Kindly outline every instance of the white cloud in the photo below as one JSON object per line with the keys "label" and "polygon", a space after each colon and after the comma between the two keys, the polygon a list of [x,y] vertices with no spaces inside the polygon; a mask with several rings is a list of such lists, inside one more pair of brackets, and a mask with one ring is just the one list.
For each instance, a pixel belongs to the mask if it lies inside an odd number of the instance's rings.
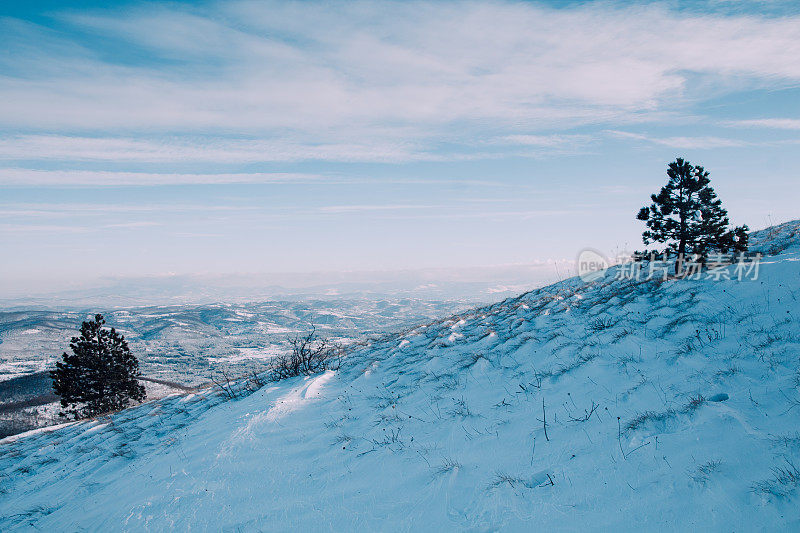
{"label": "white cloud", "polygon": [[629,132],[614,130],[608,130],[608,133],[617,137],[631,139],[648,142],[673,148],[686,149],[702,149],[725,148],[740,147],[749,145],[750,143],[741,140],[709,136],[680,136],[658,137],[651,136]]}
{"label": "white cloud", "polygon": [[588,135],[563,135],[557,134],[545,135],[523,134],[507,135],[499,140],[509,144],[547,148],[560,148],[573,146],[584,144],[593,140],[593,137]]}
{"label": "white cloud", "polygon": [[424,205],[402,204],[376,204],[374,205],[347,205],[325,206],[321,207],[319,211],[331,213],[351,213],[375,211],[417,210],[440,209],[444,206],[436,205]]}
{"label": "white cloud", "polygon": [[[0,22],[0,43],[13,52],[0,61],[6,74],[0,78],[0,128],[38,133],[0,141],[0,158],[168,162],[174,161],[227,162],[321,160],[390,162],[471,157],[464,152],[487,139],[505,138],[512,151],[523,145],[545,151],[570,138],[551,134],[575,126],[600,123],[619,125],[658,117],[709,95],[746,87],[800,82],[800,18],[729,17],[671,12],[662,6],[625,8],[605,3],[558,10],[522,2],[359,2],[350,3],[234,2],[201,7],[144,5],[126,10],[61,16],[73,33],[10,21]],[[692,85],[695,75],[703,78],[702,94]],[[670,145],[683,146],[693,140],[673,138]],[[134,58],[118,50],[146,50]],[[83,35],[101,36],[90,45],[81,39]],[[450,150],[441,146],[461,146],[463,150]]]}
{"label": "white cloud", "polygon": [[[155,173],[108,171],[60,170],[42,170],[19,168],[0,168],[0,186],[96,186],[194,184],[307,182],[320,179],[319,175],[309,174],[283,173],[184,174],[176,173]],[[13,153],[13,149],[0,142],[0,160],[4,153]],[[51,152],[42,152],[49,158],[61,159],[58,149]],[[120,151],[118,161],[131,161],[131,154],[126,159],[124,151]],[[33,158],[36,152],[19,151],[27,157]],[[78,150],[73,156],[81,154]]]}
{"label": "white cloud", "polygon": [[0,138],[0,159],[12,160],[43,159],[78,161],[85,160],[127,162],[207,162],[246,163],[266,161],[291,161],[317,159],[385,161],[405,160],[414,152],[406,146],[396,145],[380,140],[361,143],[321,143],[313,145],[285,140],[239,139],[222,139],[172,138],[159,140],[111,137],[88,137],[57,135],[26,135]]}
{"label": "white cloud", "polygon": [[767,118],[763,119],[757,119],[733,121],[727,123],[728,125],[733,126],[755,127],[779,129],[792,130],[800,130],[800,119],[782,118]]}
{"label": "white cloud", "polygon": [[13,234],[23,234],[27,233],[42,234],[64,234],[85,233],[93,230],[93,228],[81,226],[61,225],[49,225],[33,224],[29,225],[17,224],[0,224],[0,230],[10,236]]}
{"label": "white cloud", "polygon": [[262,210],[257,206],[192,204],[161,203],[135,204],[120,204],[116,203],[106,204],[76,203],[22,203],[16,202],[12,204],[0,204],[0,217],[59,217],[98,216],[107,217],[111,214],[143,214],[150,215],[154,213],[187,213],[198,212],[202,213],[229,212],[250,212]]}
{"label": "white cloud", "polygon": [[161,226],[163,224],[157,222],[149,221],[134,221],[134,222],[107,224],[103,227],[108,228],[116,228],[131,229],[151,227],[157,226]]}

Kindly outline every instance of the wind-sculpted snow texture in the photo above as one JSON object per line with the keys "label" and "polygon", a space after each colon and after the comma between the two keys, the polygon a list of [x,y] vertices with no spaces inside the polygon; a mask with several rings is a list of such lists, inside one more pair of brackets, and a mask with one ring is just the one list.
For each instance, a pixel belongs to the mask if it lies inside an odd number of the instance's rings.
{"label": "wind-sculpted snow texture", "polygon": [[557,530],[795,530],[800,528],[800,328],[800,253],[796,222],[755,236],[756,245],[776,253],[764,259],[758,280],[732,281],[690,280],[646,281],[614,280],[614,268],[602,280],[588,284],[573,279],[351,349],[341,370],[269,385],[230,401],[214,392],[169,397],[102,419],[8,439],[0,445],[3,493],[0,497],[0,528],[164,530],[168,528],[230,530]]}

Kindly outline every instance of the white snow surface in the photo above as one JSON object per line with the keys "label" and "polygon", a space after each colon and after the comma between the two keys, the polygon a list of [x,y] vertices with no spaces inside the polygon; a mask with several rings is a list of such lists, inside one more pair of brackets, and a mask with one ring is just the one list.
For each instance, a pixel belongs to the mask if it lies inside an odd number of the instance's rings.
{"label": "white snow surface", "polygon": [[786,531],[800,529],[800,479],[784,474],[800,463],[800,300],[798,222],[756,241],[777,254],[766,257],[756,281],[613,281],[615,268],[603,279],[589,284],[573,279],[351,349],[340,371],[271,384],[238,399],[227,400],[212,391],[167,397],[105,418],[9,438],[0,443],[0,529],[161,531],[169,529],[249,531],[458,530],[481,531],[645,530]]}

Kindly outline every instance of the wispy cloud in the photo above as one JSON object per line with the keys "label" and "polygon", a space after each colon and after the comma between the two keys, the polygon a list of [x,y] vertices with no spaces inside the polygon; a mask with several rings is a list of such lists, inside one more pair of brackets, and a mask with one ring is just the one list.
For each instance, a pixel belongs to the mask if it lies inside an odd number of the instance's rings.
{"label": "wispy cloud", "polygon": [[[34,185],[61,186],[97,186],[202,184],[310,182],[321,179],[320,175],[293,173],[220,173],[198,174],[130,172],[118,171],[54,170],[47,170],[16,168],[0,168],[0,186]],[[2,141],[0,141],[0,151],[2,151]]]}
{"label": "wispy cloud", "polygon": [[[469,158],[481,139],[502,139],[509,154],[522,147],[553,151],[585,140],[561,132],[574,127],[599,123],[616,127],[634,121],[651,120],[705,96],[753,86],[800,82],[800,64],[796,60],[800,36],[800,17],[719,16],[670,11],[663,6],[623,7],[605,3],[555,10],[534,3],[358,2],[339,4],[295,2],[230,2],[191,7],[179,4],[57,15],[54,28],[11,20],[0,21],[0,45],[10,52],[0,59],[0,128],[30,134],[0,139],[0,159],[26,159],[153,162],[368,161],[392,162]],[[664,141],[680,147],[697,140],[674,138]],[[702,94],[692,81],[702,76]],[[723,142],[706,137],[703,146]]]}
{"label": "wispy cloud", "polygon": [[440,205],[426,205],[404,204],[376,204],[374,205],[347,205],[325,206],[321,207],[319,211],[330,213],[354,213],[359,212],[382,211],[413,210],[440,209],[444,207]]}
{"label": "wispy cloud", "polygon": [[594,139],[588,135],[566,135],[556,134],[546,135],[524,134],[517,134],[503,137],[499,140],[512,144],[517,144],[527,146],[554,148],[586,143]]}
{"label": "wispy cloud", "polygon": [[[585,153],[597,142],[597,137],[593,135],[579,134],[514,134],[502,137],[493,141],[493,143],[504,147],[503,155],[510,155],[535,158],[536,157]],[[522,149],[515,150],[516,146]]]}
{"label": "wispy cloud", "polygon": [[238,205],[204,204],[186,204],[168,203],[156,204],[150,203],[145,205],[140,203],[134,204],[100,203],[91,204],[79,203],[15,203],[13,204],[0,204],[0,217],[57,217],[96,216],[107,217],[114,214],[134,214],[173,213],[189,213],[244,212],[261,210],[258,206],[249,205],[243,206]]}
{"label": "wispy cloud", "polygon": [[93,228],[86,226],[62,225],[28,224],[0,224],[0,229],[9,236],[28,233],[41,234],[62,234],[85,233],[92,231]]}
{"label": "wispy cloud", "polygon": [[384,139],[368,140],[359,143],[335,142],[322,142],[311,144],[291,140],[196,138],[191,137],[158,139],[40,135],[25,135],[0,137],[0,160],[43,160],[121,162],[174,163],[186,162],[240,164],[259,162],[277,162],[311,160],[357,161],[394,161],[412,159],[435,159],[435,156],[426,156],[408,143],[394,143]]}
{"label": "wispy cloud", "polygon": [[761,119],[755,119],[732,121],[725,123],[730,126],[767,128],[789,130],[800,130],[800,119],[788,118],[765,118]]}
{"label": "wispy cloud", "polygon": [[746,141],[734,139],[710,136],[674,136],[660,137],[616,130],[608,130],[608,133],[619,138],[631,139],[679,149],[702,149],[725,148],[741,147],[752,144]]}
{"label": "wispy cloud", "polygon": [[115,228],[132,229],[150,227],[161,226],[162,224],[157,222],[149,221],[136,221],[134,222],[108,224],[103,227],[110,228]]}

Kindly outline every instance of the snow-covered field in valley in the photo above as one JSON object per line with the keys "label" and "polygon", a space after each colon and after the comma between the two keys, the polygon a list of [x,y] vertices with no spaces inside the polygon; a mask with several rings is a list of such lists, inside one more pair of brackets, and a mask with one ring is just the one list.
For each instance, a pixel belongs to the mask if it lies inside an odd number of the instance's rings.
{"label": "snow-covered field in valley", "polygon": [[244,364],[248,369],[287,349],[287,337],[307,329],[312,321],[325,337],[345,343],[370,335],[395,330],[452,313],[452,308],[465,309],[471,306],[463,302],[375,297],[377,298],[279,300],[248,303],[190,304],[112,309],[33,310],[26,308],[0,310],[0,381],[50,368],[66,348],[83,320],[100,311],[111,325],[124,335],[139,358],[143,373],[150,377],[172,380],[187,384],[207,382],[212,371],[223,368],[235,375]]}
{"label": "snow-covered field in valley", "polygon": [[616,267],[592,284],[575,278],[350,349],[340,370],[271,384],[231,401],[212,390],[163,398],[104,418],[4,439],[0,445],[0,529],[79,530],[349,530],[648,530],[800,530],[800,330],[796,319],[800,306],[800,223],[794,222],[753,235],[754,247],[766,251],[757,280],[615,280]]}
{"label": "snow-covered field in valley", "polygon": [[[126,308],[99,309],[111,325],[124,334],[139,362],[149,399],[156,399],[186,387],[200,386],[223,375],[240,376],[265,370],[274,356],[287,351],[290,337],[307,330],[313,322],[321,337],[345,345],[446,315],[475,306],[463,301],[442,301],[377,295],[373,298],[339,298],[207,304],[187,304]],[[47,371],[59,360],[81,322],[95,313],[87,309],[33,309],[17,307],[0,311],[0,438],[58,422],[59,409]]]}

